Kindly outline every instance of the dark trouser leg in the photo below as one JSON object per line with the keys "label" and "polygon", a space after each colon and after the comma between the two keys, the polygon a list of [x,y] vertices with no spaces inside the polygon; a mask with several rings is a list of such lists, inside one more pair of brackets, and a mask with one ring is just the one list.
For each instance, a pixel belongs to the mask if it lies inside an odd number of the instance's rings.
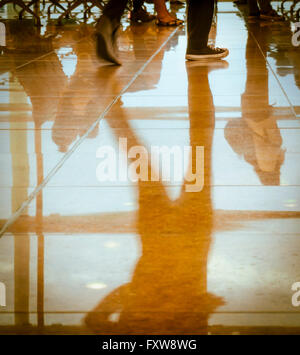
{"label": "dark trouser leg", "polygon": [[117,22],[120,23],[121,18],[124,12],[128,2],[128,0],[110,0],[106,5],[104,9],[103,10],[103,14],[113,22]]}
{"label": "dark trouser leg", "polygon": [[133,0],[133,10],[134,12],[140,10],[140,9],[143,5],[144,4],[144,0]]}
{"label": "dark trouser leg", "polygon": [[188,16],[188,26],[187,24],[188,32],[188,46],[187,51],[197,50],[199,49],[206,48],[209,34],[212,22],[214,11],[214,0],[188,0],[188,8],[187,12]]}
{"label": "dark trouser leg", "polygon": [[270,0],[258,0],[258,1],[260,8],[261,12],[263,13],[267,13],[273,10],[272,9],[272,8]]}
{"label": "dark trouser leg", "polygon": [[[248,0],[249,12],[249,14],[256,14],[260,12],[267,13],[273,10],[270,2],[270,0]],[[259,8],[258,6],[259,3]]]}
{"label": "dark trouser leg", "polygon": [[96,46],[96,50],[98,57],[105,60],[115,64],[120,65],[120,63],[116,51],[116,45],[117,31],[120,25],[121,18],[124,12],[126,7],[129,0],[110,0],[104,7],[102,16],[100,16],[96,26],[96,33],[97,37]]}
{"label": "dark trouser leg", "polygon": [[252,15],[259,14],[260,11],[259,10],[258,3],[257,5],[257,0],[248,0],[248,4],[249,14]]}

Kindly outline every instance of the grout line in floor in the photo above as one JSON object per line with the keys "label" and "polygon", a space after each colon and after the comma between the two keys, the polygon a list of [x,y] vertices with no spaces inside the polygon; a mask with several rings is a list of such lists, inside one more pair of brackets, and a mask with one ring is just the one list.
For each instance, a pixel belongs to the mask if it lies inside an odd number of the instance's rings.
{"label": "grout line in floor", "polygon": [[132,78],[106,107],[102,113],[98,118],[87,130],[81,137],[73,146],[60,160],[50,171],[43,181],[34,190],[15,212],[11,216],[0,230],[0,238],[1,238],[9,226],[15,222],[23,212],[35,198],[40,191],[46,186],[51,179],[58,171],[81,144],[89,135],[96,127],[99,123],[106,115],[114,105],[142,73],[145,69],[159,53],[166,45],[177,32],[180,27],[176,27],[161,45],[150,57],[138,71],[137,71]]}

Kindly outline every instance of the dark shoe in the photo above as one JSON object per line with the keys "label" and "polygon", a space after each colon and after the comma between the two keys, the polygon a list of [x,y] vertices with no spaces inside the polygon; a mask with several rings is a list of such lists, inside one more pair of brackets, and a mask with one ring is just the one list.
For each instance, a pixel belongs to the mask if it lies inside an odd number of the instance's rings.
{"label": "dark shoe", "polygon": [[117,65],[121,65],[116,52],[116,47],[117,33],[119,26],[119,24],[114,25],[106,16],[102,16],[99,21],[96,27],[96,48],[97,56],[101,59],[108,61]]}
{"label": "dark shoe", "polygon": [[259,19],[260,17],[260,12],[256,13],[250,13],[249,12],[248,19]]}
{"label": "dark shoe", "polygon": [[186,60],[193,60],[214,59],[220,59],[226,57],[229,53],[228,49],[222,48],[215,48],[207,46],[206,48],[198,50],[188,50],[186,54]]}
{"label": "dark shoe", "polygon": [[157,16],[153,15],[146,11],[147,10],[143,7],[136,11],[131,11],[130,16],[130,20],[134,22],[149,22],[153,21],[156,17]]}

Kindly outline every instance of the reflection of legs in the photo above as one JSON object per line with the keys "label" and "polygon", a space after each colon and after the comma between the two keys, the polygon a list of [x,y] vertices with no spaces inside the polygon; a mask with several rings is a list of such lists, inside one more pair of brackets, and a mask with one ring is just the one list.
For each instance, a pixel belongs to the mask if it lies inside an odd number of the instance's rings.
{"label": "reflection of legs", "polygon": [[[194,63],[187,63],[188,85],[188,97],[190,128],[190,145],[195,152],[197,146],[204,146],[204,172],[205,176],[203,190],[197,193],[184,193],[182,197],[186,206],[185,211],[186,209],[197,211],[196,219],[190,212],[190,230],[194,235],[194,244],[197,250],[195,261],[197,264],[195,268],[195,274],[199,281],[198,292],[200,295],[198,302],[197,309],[202,312],[198,317],[198,321],[204,331],[208,324],[209,315],[218,307],[223,304],[223,300],[219,297],[207,291],[207,264],[211,244],[213,227],[213,209],[211,192],[212,178],[212,150],[215,122],[215,108],[208,78],[210,71],[215,70],[224,69],[228,66],[227,62],[223,61],[219,63],[208,63],[205,65],[195,66]],[[192,158],[193,171],[196,171],[196,153]],[[199,97],[199,82],[201,82],[201,91],[203,94]]]}
{"label": "reflection of legs", "polygon": [[[211,241],[211,229],[212,219],[209,180],[207,186],[201,193],[185,193],[183,198],[177,202],[169,201],[165,188],[161,181],[139,181],[138,188],[139,204],[137,226],[142,244],[142,255],[134,271],[131,282],[128,286],[127,296],[122,306],[123,311],[118,326],[128,330],[142,327],[143,331],[151,331],[155,329],[192,332],[196,330],[206,332],[208,315],[221,301],[214,296],[207,294],[207,256]],[[114,131],[118,138],[123,137],[128,138],[128,149],[135,145],[141,145],[130,126],[124,113],[120,107],[117,126],[112,119],[107,121],[112,128],[119,128]],[[191,133],[192,145],[207,145],[207,166],[210,171],[210,147],[212,135],[212,130],[207,134],[206,130],[193,129]],[[209,110],[205,117],[200,117],[205,125],[213,122],[213,110]],[[199,120],[194,108],[191,125],[195,126]],[[197,90],[198,77],[195,76],[193,90]],[[211,96],[207,95],[207,105],[212,106]],[[193,101],[194,107],[199,101]],[[149,163],[149,172],[152,168]],[[186,229],[188,224],[188,234]]]}
{"label": "reflection of legs", "polygon": [[[246,49],[246,60],[247,78],[245,87],[245,91],[242,97],[241,103],[242,103],[243,118],[249,118],[245,113],[245,109],[249,109],[253,104],[253,97],[254,93],[259,97],[260,103],[263,108],[263,112],[258,115],[251,115],[251,119],[258,121],[265,120],[264,113],[269,111],[269,95],[268,72],[267,65],[263,57],[260,52],[260,49],[256,46],[255,41],[252,36],[248,33],[248,37]],[[256,30],[251,27],[250,30],[252,30],[255,37],[258,36],[262,37],[267,35],[267,29],[260,30]],[[255,77],[256,69],[259,65],[260,69],[260,74],[261,78],[258,84]],[[264,55],[266,55],[266,51],[264,51]],[[264,45],[262,48],[266,48]]]}
{"label": "reflection of legs", "polygon": [[[193,172],[197,171],[197,164],[196,147],[200,146],[204,147],[204,155],[205,173],[204,186],[201,192],[183,192],[182,201],[186,207],[182,210],[186,212],[185,220],[189,218],[193,225],[190,229],[190,233],[195,239],[194,243],[199,246],[197,253],[199,257],[194,259],[197,260],[197,271],[195,270],[199,278],[199,290],[201,294],[207,292],[207,259],[211,241],[212,219],[211,184],[211,158],[213,135],[213,130],[215,117],[213,100],[209,84],[207,67],[191,67],[188,62],[187,66],[188,82],[189,112],[190,126],[190,143],[193,153],[191,163]],[[200,79],[201,77],[201,90],[203,94],[200,99],[198,92]],[[190,209],[197,211],[197,218],[193,218],[192,213],[189,213]]]}
{"label": "reflection of legs", "polygon": [[[228,125],[226,132],[227,138],[234,150],[244,155],[244,160],[253,166],[262,184],[267,185],[280,185],[280,168],[285,156],[281,148],[282,140],[275,118],[272,118],[272,112],[269,103],[268,69],[263,57],[261,56],[252,36],[249,34],[246,49],[246,57],[247,77],[245,91],[241,98],[242,108],[242,119],[240,125],[241,138],[234,136],[233,132],[240,132],[236,126],[233,129]],[[253,105],[253,96],[254,92],[260,100],[254,113],[249,110]],[[259,66],[263,69],[259,83],[254,78],[255,69]],[[266,37],[268,34],[264,28],[262,34]],[[260,34],[253,31],[255,37]],[[266,49],[266,44],[261,47]]]}

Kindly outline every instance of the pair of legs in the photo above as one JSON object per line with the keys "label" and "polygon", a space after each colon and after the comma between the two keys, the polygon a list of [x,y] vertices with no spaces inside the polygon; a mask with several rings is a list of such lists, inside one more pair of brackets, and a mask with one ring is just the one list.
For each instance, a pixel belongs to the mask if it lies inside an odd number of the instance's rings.
{"label": "pair of legs", "polygon": [[237,5],[246,5],[248,4],[249,13],[249,17],[256,18],[257,18],[261,17],[262,19],[269,20],[278,20],[283,21],[284,17],[279,15],[272,7],[271,4],[271,0],[236,0],[234,3]]}
{"label": "pair of legs", "polygon": [[276,11],[272,8],[270,0],[248,0],[249,16],[252,17],[260,17],[267,20],[269,19],[272,20],[284,20],[283,16],[278,15]]}
{"label": "pair of legs", "polygon": [[[166,6],[165,0],[155,0],[153,1],[157,15],[157,20],[161,23],[172,25],[179,25],[183,23],[183,21],[178,20],[169,13]],[[139,21],[144,22],[152,21],[156,17],[149,14],[143,7],[145,0],[133,0],[133,9],[131,13],[131,19],[137,22]],[[119,14],[121,11],[123,15],[123,13],[128,2],[129,1],[119,1],[120,5],[117,11],[119,18]],[[111,1],[113,4],[108,3],[110,10],[112,6],[116,6],[116,1]],[[110,13],[112,12],[114,11],[110,11]]]}
{"label": "pair of legs", "polygon": [[249,13],[251,14],[255,14],[260,13],[260,11],[264,13],[268,13],[268,12],[272,11],[272,7],[270,3],[270,0],[248,0]]}
{"label": "pair of legs", "polygon": [[[214,49],[207,46],[208,39],[213,17],[215,0],[188,0],[187,20],[188,40],[186,59],[190,60],[194,60],[210,58],[221,58],[228,55],[228,50],[224,49]],[[115,53],[115,43],[116,31],[120,24],[121,18],[124,12],[128,2],[128,0],[110,0],[105,7],[96,27],[97,27],[97,50],[98,56],[111,62],[116,64],[120,64]]]}

